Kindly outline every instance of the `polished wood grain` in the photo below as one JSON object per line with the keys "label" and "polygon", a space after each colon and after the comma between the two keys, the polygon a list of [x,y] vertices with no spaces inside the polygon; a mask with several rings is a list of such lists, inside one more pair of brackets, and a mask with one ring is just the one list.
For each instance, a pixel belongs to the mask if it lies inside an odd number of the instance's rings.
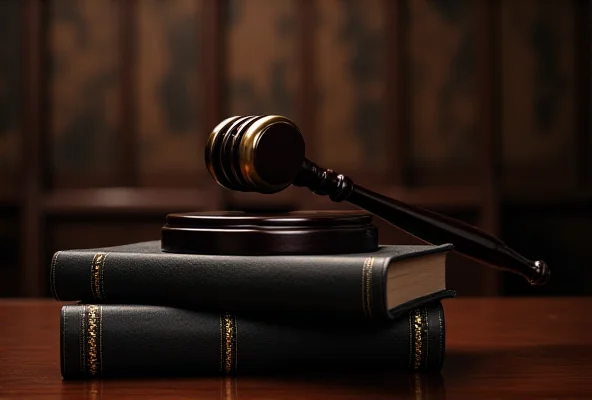
{"label": "polished wood grain", "polygon": [[61,304],[50,300],[0,300],[0,398],[94,399],[161,398],[190,399],[335,399],[339,398],[382,399],[397,399],[518,398],[522,399],[545,398],[588,398],[592,385],[592,322],[585,318],[592,305],[592,298],[487,298],[471,299],[458,298],[444,301],[447,329],[447,357],[441,374],[430,375],[397,374],[341,376],[328,373],[324,376],[237,378],[218,378],[80,381],[62,381],[59,368],[59,311]]}

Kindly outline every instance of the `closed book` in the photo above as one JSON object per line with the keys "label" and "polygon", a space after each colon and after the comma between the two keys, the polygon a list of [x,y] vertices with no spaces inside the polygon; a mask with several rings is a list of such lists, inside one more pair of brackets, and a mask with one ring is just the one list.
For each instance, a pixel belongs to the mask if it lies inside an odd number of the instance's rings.
{"label": "closed book", "polygon": [[163,306],[99,304],[76,304],[63,306],[61,313],[61,372],[64,379],[106,378],[113,377],[148,376],[254,375],[260,374],[367,370],[396,371],[436,371],[441,369],[445,353],[445,320],[441,302],[432,302],[423,307],[410,311],[405,317],[372,326],[320,322],[313,324],[291,323],[289,318],[275,321],[251,319],[231,314],[216,314]]}
{"label": "closed book", "polygon": [[280,256],[232,256],[168,253],[161,251],[160,240],[126,245],[102,248],[70,250],[56,252],[51,263],[50,281],[54,297],[59,300],[99,303],[165,305],[212,312],[251,313],[255,312],[268,316],[278,314],[309,318],[313,317],[375,321],[393,319],[414,308],[432,301],[455,296],[454,292],[445,288],[445,267],[447,253],[452,249],[451,245],[386,245],[373,252],[348,254]]}

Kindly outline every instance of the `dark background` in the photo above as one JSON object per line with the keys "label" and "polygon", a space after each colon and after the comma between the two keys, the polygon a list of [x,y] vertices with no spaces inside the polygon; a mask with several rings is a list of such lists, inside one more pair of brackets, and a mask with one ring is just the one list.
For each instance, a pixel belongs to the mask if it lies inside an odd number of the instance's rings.
{"label": "dark background", "polygon": [[[204,168],[203,147],[210,130],[226,116],[244,114],[283,114],[293,119],[304,132],[309,159],[351,176],[357,183],[381,193],[462,219],[496,234],[527,257],[547,260],[554,275],[546,288],[531,288],[522,280],[453,256],[449,265],[448,285],[463,295],[591,295],[589,252],[591,232],[590,27],[590,1],[562,0],[541,1],[381,0],[80,0],[2,0],[0,4],[0,296],[48,296],[49,257],[58,249],[105,246],[159,238],[165,215],[170,212],[231,209],[278,210],[349,207],[294,187],[274,196],[233,194],[217,187]],[[379,221],[381,243],[409,243],[414,239]]]}

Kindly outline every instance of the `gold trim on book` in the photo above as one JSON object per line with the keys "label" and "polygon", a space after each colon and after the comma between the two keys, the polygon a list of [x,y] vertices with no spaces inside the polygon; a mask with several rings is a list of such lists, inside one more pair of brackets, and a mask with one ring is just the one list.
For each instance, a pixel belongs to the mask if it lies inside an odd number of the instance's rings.
{"label": "gold trim on book", "polygon": [[372,271],[374,263],[374,257],[369,257],[364,260],[362,271],[362,300],[363,310],[365,314],[369,317],[371,317],[372,308],[371,307],[371,293],[372,275]]}
{"label": "gold trim on book", "polygon": [[414,355],[413,357],[414,369],[416,370],[420,369],[422,361],[423,345],[423,335],[425,319],[422,315],[420,310],[415,310],[413,317],[413,323],[411,327],[413,331],[413,344],[412,346]]}
{"label": "gold trim on book", "polygon": [[100,366],[100,360],[99,355],[101,354],[100,341],[100,332],[102,332],[100,313],[99,307],[96,305],[89,305],[87,314],[87,344],[88,348],[87,353],[87,370],[91,376],[95,376],[98,374]]}
{"label": "gold trim on book", "polygon": [[102,253],[96,253],[92,261],[91,270],[91,277],[90,275],[91,283],[91,289],[93,296],[96,300],[103,300],[104,297],[102,281],[103,271],[105,260],[108,254]]}
{"label": "gold trim on book", "polygon": [[229,314],[222,314],[220,317],[220,322],[221,356],[220,361],[221,367],[221,371],[226,374],[230,374],[235,372],[236,366],[236,322],[234,316]]}

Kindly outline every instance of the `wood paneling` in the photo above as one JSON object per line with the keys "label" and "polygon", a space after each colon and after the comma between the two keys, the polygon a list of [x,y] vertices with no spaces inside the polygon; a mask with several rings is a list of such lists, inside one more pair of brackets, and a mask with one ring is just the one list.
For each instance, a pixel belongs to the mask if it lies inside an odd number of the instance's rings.
{"label": "wood paneling", "polygon": [[473,172],[478,167],[480,145],[476,122],[477,111],[476,70],[476,26],[477,22],[476,7],[477,2],[457,1],[440,2],[434,1],[410,0],[408,7],[410,54],[408,59],[411,112],[411,155],[414,183],[423,184],[462,182],[476,182],[478,177]]}
{"label": "wood paneling", "polygon": [[20,253],[18,277],[19,294],[26,296],[36,296],[42,292],[42,286],[45,279],[42,259],[44,227],[43,218],[40,207],[40,197],[44,182],[44,163],[47,157],[44,152],[43,127],[44,118],[43,107],[47,105],[42,100],[46,95],[43,83],[45,61],[42,56],[43,52],[43,46],[42,39],[43,13],[45,9],[42,4],[34,0],[28,0],[25,4],[25,9],[21,20],[26,27],[23,44],[24,49],[22,53],[25,76],[23,88],[24,99],[23,116],[22,157],[21,162],[22,196],[20,205],[20,226],[19,235]]}
{"label": "wood paneling", "polygon": [[[236,115],[284,115],[299,124],[301,114],[301,76],[299,71],[300,39],[302,27],[299,16],[300,6],[296,0],[233,0],[227,2],[222,15],[221,33],[223,37],[222,46],[224,75],[221,88],[223,95],[221,118]],[[224,191],[230,207],[248,207],[248,201],[243,193],[233,193]],[[280,198],[264,199],[269,196],[254,194],[269,207],[285,207]],[[303,132],[306,141],[308,132]]]}
{"label": "wood paneling", "polygon": [[385,128],[386,108],[385,100],[386,74],[385,68],[388,45],[386,41],[387,20],[383,0],[357,0],[347,1],[328,0],[315,2],[315,46],[314,50],[316,89],[310,100],[314,102],[316,108],[314,131],[319,164],[349,174],[364,171],[382,176],[388,168]]}
{"label": "wood paneling", "polygon": [[293,0],[233,0],[228,3],[223,21],[225,40],[224,44],[226,77],[224,90],[225,98],[223,111],[224,117],[235,115],[259,115],[273,114],[282,115],[298,121],[298,42],[299,38],[297,8],[297,2]]}
{"label": "wood paneling", "polygon": [[143,215],[155,213],[185,212],[215,209],[221,202],[217,191],[186,188],[123,188],[67,189],[52,192],[44,196],[42,206],[45,213],[49,215],[60,215],[64,216],[79,215],[117,215],[128,214],[133,215],[138,214]]}
{"label": "wood paneling", "polygon": [[386,111],[384,127],[384,134],[388,139],[387,146],[388,150],[387,157],[390,169],[389,174],[389,183],[401,186],[410,185],[412,176],[410,142],[411,138],[410,125],[411,121],[409,96],[410,84],[409,86],[410,64],[404,61],[408,59],[410,51],[409,34],[408,3],[403,1],[394,1],[385,0],[385,12],[388,22],[386,36],[388,47],[385,57],[387,73],[385,77],[385,103]]}
{"label": "wood paneling", "polygon": [[111,179],[110,185],[136,185],[138,180],[137,151],[137,105],[134,97],[138,83],[135,69],[137,62],[137,47],[136,16],[138,5],[138,0],[116,0],[118,17],[117,22],[117,68],[119,79],[119,94],[118,98],[119,116],[117,136],[115,145],[117,149],[117,163],[116,167],[117,173],[116,179]]}
{"label": "wood paneling", "polygon": [[592,183],[592,104],[591,100],[592,84],[592,1],[588,0],[576,1],[574,11],[575,61],[575,74],[574,74],[576,101],[575,123],[577,135],[576,149],[578,164],[578,181],[581,187],[589,187]]}
{"label": "wood paneling", "polygon": [[111,218],[93,216],[81,217],[62,217],[58,219],[48,218],[48,231],[52,234],[48,235],[48,250],[52,253],[60,249],[90,248],[116,245],[129,243],[137,241],[154,240],[160,239],[160,230],[166,213],[156,213],[148,217],[126,216],[119,215]]}
{"label": "wood paneling", "polygon": [[16,189],[21,152],[23,105],[23,81],[25,77],[23,73],[23,58],[18,56],[23,52],[23,42],[24,34],[21,23],[24,10],[24,2],[12,1],[0,2],[0,193],[5,193],[2,197],[7,198],[16,194]]}
{"label": "wood paneling", "polygon": [[206,101],[201,78],[204,55],[201,46],[202,1],[174,0],[165,2],[158,0],[143,0],[137,3],[137,52],[138,57],[135,73],[137,77],[136,93],[138,137],[137,141],[139,184],[143,186],[193,184],[198,176],[205,171],[204,161],[199,157],[205,140],[206,128],[201,104]]}
{"label": "wood paneling", "polygon": [[49,119],[48,124],[50,143],[51,161],[56,187],[85,187],[106,186],[117,180],[119,153],[117,135],[121,118],[128,118],[120,114],[119,100],[121,85],[118,74],[118,11],[117,2],[88,0],[57,0],[47,2],[49,17],[47,37],[47,81],[49,88]]}
{"label": "wood paneling", "polygon": [[[476,153],[481,155],[479,160],[481,175],[479,180],[483,189],[481,214],[478,223],[480,228],[493,234],[499,236],[500,198],[501,155],[500,130],[500,84],[501,80],[500,65],[499,29],[500,23],[500,6],[498,2],[484,2],[477,3],[476,10],[476,18],[477,24],[476,31],[475,70],[477,95],[475,105],[475,117],[476,135],[479,139],[479,145]],[[485,269],[480,276],[483,294],[494,295],[499,292],[501,283],[501,272],[493,269]]]}
{"label": "wood paneling", "polygon": [[574,36],[574,2],[566,0],[553,0],[542,2],[534,0],[506,1],[502,3],[501,37],[502,45],[502,150],[504,173],[504,180],[508,186],[523,186],[527,184],[553,185],[571,189],[575,187],[578,175],[577,170],[575,120],[575,89],[577,84],[574,80],[575,41]]}
{"label": "wood paneling", "polygon": [[201,28],[199,31],[201,35],[201,39],[200,43],[203,53],[201,65],[203,72],[202,80],[203,94],[201,102],[203,105],[203,114],[205,130],[204,134],[206,137],[218,123],[223,120],[223,113],[224,85],[223,80],[226,78],[224,64],[225,60],[224,42],[224,20],[223,16],[226,9],[226,2],[211,0],[203,0]]}

